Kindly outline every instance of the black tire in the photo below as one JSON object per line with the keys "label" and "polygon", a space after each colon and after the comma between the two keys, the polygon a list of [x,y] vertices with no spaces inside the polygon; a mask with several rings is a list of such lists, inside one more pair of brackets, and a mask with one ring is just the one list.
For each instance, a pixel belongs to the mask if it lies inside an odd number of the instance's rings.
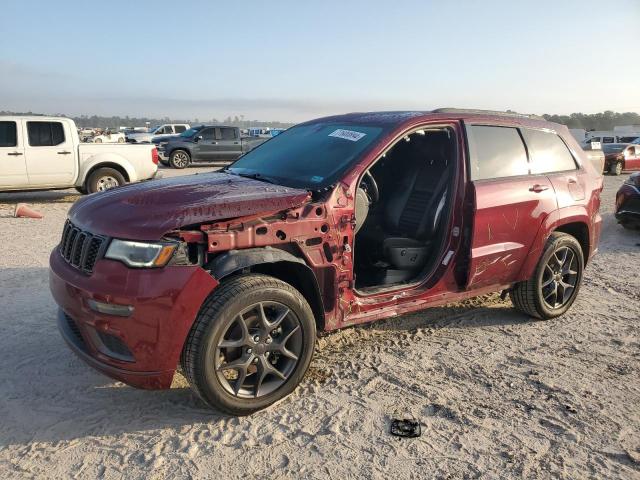
{"label": "black tire", "polygon": [[[582,249],[578,241],[571,235],[560,232],[553,232],[549,238],[531,279],[516,284],[510,292],[510,299],[516,309],[532,317],[544,320],[554,318],[563,314],[570,308],[578,294],[582,280],[584,268],[584,259]],[[560,306],[553,308],[545,301],[543,290],[543,278],[547,269],[547,265],[551,258],[556,252],[562,251],[566,248],[570,249],[575,256],[577,269],[576,273],[575,284],[568,298]]]}
{"label": "black tire", "polygon": [[83,187],[75,187],[75,188],[78,192],[79,193],[84,195],[88,193],[87,192],[85,188],[84,189],[84,185]]}
{"label": "black tire", "polygon": [[188,151],[180,149],[172,151],[169,158],[169,163],[172,168],[181,169],[185,168],[191,164],[191,157]]}
{"label": "black tire", "polygon": [[623,165],[622,161],[617,161],[613,163],[612,163],[609,170],[611,174],[616,176],[621,175],[621,174],[623,170]]}
{"label": "black tire", "polygon": [[[295,389],[302,379],[310,364],[315,346],[316,330],[314,315],[308,303],[298,290],[286,283],[271,276],[258,274],[247,274],[230,278],[222,283],[207,299],[203,304],[185,343],[181,357],[182,369],[194,392],[209,406],[232,415],[247,415],[264,408],[285,397]],[[227,341],[224,335],[237,319],[240,313],[258,303],[274,302],[287,308],[295,317],[301,328],[300,351],[295,364],[287,378],[274,391],[255,398],[243,398],[229,391],[218,377],[220,369],[216,370],[216,353],[222,341]],[[244,353],[244,345],[240,348]]]}
{"label": "black tire", "polygon": [[126,183],[124,176],[118,171],[112,168],[106,167],[99,168],[91,173],[86,183],[86,189],[88,193],[95,193],[99,191],[103,191],[123,185]]}

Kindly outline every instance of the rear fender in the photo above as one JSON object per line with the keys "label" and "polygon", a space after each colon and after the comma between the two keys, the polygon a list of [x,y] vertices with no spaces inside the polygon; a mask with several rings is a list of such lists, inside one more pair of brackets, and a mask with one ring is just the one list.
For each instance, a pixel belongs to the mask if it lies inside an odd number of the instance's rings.
{"label": "rear fender", "polygon": [[[532,277],[539,260],[544,250],[545,244],[551,233],[568,224],[575,223],[583,223],[587,226],[588,232],[590,253],[593,253],[593,244],[598,240],[593,238],[593,233],[589,227],[591,221],[585,208],[581,206],[573,206],[554,211],[548,216],[541,226],[529,251],[517,278],[517,281],[529,280]],[[584,257],[585,265],[589,259]]]}
{"label": "rear fender", "polygon": [[116,165],[122,168],[126,173],[129,182],[136,182],[139,180],[135,169],[131,162],[124,157],[118,154],[105,152],[93,155],[85,159],[81,158],[80,165],[80,173],[77,181],[76,186],[81,186],[85,184],[88,174],[93,170],[102,166],[113,168],[112,165]]}

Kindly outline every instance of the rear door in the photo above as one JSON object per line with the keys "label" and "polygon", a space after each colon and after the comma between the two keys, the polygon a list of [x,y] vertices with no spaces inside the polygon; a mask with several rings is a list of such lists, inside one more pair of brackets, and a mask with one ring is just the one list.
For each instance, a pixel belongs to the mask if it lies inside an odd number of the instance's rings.
{"label": "rear door", "polygon": [[67,186],[72,185],[75,177],[76,161],[76,152],[73,144],[71,132],[67,123],[60,121],[29,121],[24,122],[23,134],[26,136],[25,149],[26,163],[30,186]]}
{"label": "rear door", "polygon": [[466,125],[470,157],[470,189],[474,204],[469,267],[467,281],[467,288],[476,288],[493,285],[507,284],[518,280],[518,274],[544,219],[557,208],[554,191],[546,175],[531,175],[527,152],[521,134],[517,128],[491,125]]}
{"label": "rear door", "polygon": [[586,171],[579,169],[577,164],[566,144],[559,135],[550,130],[523,128],[521,131],[527,145],[529,152],[532,174],[547,176],[554,188],[559,208],[569,207],[585,201],[585,193],[587,182]]}
{"label": "rear door", "polygon": [[9,120],[0,121],[0,188],[19,188],[28,186],[28,178],[24,150],[24,139],[22,135],[21,121]]}
{"label": "rear door", "polygon": [[216,128],[217,150],[217,160],[226,161],[230,161],[234,160],[242,154],[241,140],[238,136],[238,129],[231,127],[220,127]]}
{"label": "rear door", "polygon": [[205,128],[197,133],[196,138],[199,139],[193,148],[194,155],[192,156],[194,161],[208,162],[212,161],[216,158],[217,148],[217,142],[215,139],[215,128]]}

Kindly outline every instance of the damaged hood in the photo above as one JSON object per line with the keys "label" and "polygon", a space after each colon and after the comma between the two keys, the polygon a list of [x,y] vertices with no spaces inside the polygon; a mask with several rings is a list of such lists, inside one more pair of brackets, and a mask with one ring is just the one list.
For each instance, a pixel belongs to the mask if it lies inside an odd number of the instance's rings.
{"label": "damaged hood", "polygon": [[256,180],[223,173],[213,173],[176,177],[129,185],[84,197],[74,204],[69,213],[69,219],[77,226],[92,233],[133,240],[158,240],[167,232],[184,226],[250,215],[271,213],[299,206],[309,198],[308,191],[270,184]]}

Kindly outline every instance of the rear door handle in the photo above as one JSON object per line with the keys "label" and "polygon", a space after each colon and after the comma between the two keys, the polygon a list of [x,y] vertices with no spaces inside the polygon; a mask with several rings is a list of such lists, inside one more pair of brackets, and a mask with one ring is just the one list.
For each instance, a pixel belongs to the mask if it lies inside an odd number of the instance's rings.
{"label": "rear door handle", "polygon": [[60,151],[56,153],[59,153],[57,154],[64,155],[71,154],[71,152],[69,151]]}
{"label": "rear door handle", "polygon": [[537,184],[535,184],[529,188],[529,191],[539,193],[548,189],[549,187],[545,185]]}
{"label": "rear door handle", "polygon": [[15,156],[19,156],[24,154],[20,152],[11,152],[6,155]]}
{"label": "rear door handle", "polygon": [[568,183],[571,184],[576,184],[578,183],[576,179],[572,178],[570,178],[569,180],[568,178]]}

